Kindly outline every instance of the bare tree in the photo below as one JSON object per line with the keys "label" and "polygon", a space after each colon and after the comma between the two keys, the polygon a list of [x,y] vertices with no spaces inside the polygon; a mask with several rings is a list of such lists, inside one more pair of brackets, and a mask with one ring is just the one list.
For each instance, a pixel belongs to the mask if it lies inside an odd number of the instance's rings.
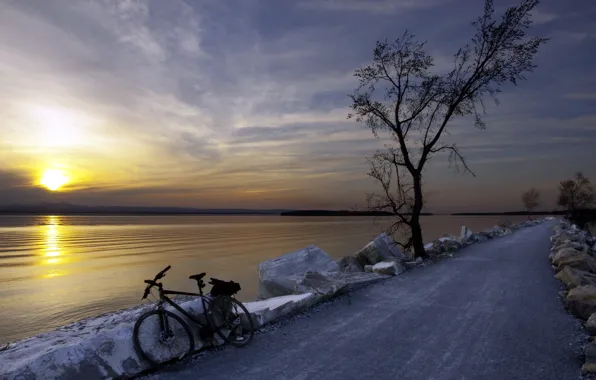
{"label": "bare tree", "polygon": [[593,203],[595,198],[594,191],[590,183],[589,179],[584,176],[581,172],[577,172],[573,179],[561,181],[559,185],[559,190],[558,205],[565,208],[570,213],[576,212],[577,210],[590,207]]}
{"label": "bare tree", "polygon": [[539,37],[526,38],[526,31],[532,24],[530,13],[540,0],[523,0],[518,6],[507,9],[500,19],[496,19],[492,0],[486,0],[483,15],[474,22],[475,33],[471,41],[454,55],[454,67],[445,74],[432,74],[433,58],[424,51],[425,43],[416,41],[414,35],[407,31],[393,42],[377,42],[371,64],[354,72],[361,83],[350,96],[352,112],[347,116],[367,125],[375,136],[387,141],[385,148],[369,158],[370,168],[369,175],[381,184],[382,192],[367,195],[369,208],[376,210],[389,210],[397,216],[390,231],[403,230],[407,237],[404,247],[413,247],[416,256],[425,256],[420,223],[420,213],[424,206],[422,174],[426,164],[435,153],[446,152],[453,167],[472,173],[456,145],[442,139],[448,132],[448,125],[452,118],[470,116],[474,118],[476,128],[485,128],[484,116],[485,112],[484,101],[491,96],[498,104],[496,96],[507,82],[515,85],[534,69],[533,59],[539,48],[547,39]]}
{"label": "bare tree", "polygon": [[526,210],[530,213],[538,207],[540,203],[539,201],[541,193],[537,190],[535,188],[531,188],[531,189],[527,191],[522,194],[522,201]]}

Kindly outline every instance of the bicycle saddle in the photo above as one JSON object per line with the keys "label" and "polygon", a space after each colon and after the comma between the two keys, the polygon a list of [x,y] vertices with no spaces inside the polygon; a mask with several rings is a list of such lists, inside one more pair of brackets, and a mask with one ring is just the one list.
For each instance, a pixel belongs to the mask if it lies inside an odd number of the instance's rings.
{"label": "bicycle saddle", "polygon": [[189,279],[201,280],[206,274],[205,272],[202,273],[189,276]]}

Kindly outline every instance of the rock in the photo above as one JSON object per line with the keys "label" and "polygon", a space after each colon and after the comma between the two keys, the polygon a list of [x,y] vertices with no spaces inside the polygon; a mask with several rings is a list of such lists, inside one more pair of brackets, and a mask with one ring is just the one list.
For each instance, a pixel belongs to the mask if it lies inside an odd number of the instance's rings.
{"label": "rock", "polygon": [[578,242],[574,242],[568,241],[553,246],[550,250],[555,252],[565,248],[571,248],[580,251],[585,251],[585,246]]}
{"label": "rock", "polygon": [[467,242],[479,243],[487,241],[491,238],[490,237],[482,233],[478,233],[480,234],[473,234],[468,238]]}
{"label": "rock", "polygon": [[485,230],[480,233],[486,234],[490,237],[493,238],[497,236],[501,233],[502,229],[502,227],[496,225],[491,228]]}
{"label": "rock", "polygon": [[565,232],[561,233],[562,234],[557,235],[553,241],[553,245],[555,246],[564,242],[568,241],[572,241],[579,242],[581,238],[576,234],[569,234]]}
{"label": "rock", "polygon": [[457,238],[454,236],[444,236],[438,239],[438,241],[442,243],[444,243],[450,241],[457,241]]}
{"label": "rock", "polygon": [[[429,255],[438,255],[444,252],[445,250],[444,246],[440,240],[435,240],[435,241],[426,245],[425,248],[426,251]],[[428,246],[430,248],[426,249]]]}
{"label": "rock", "polygon": [[372,268],[373,273],[384,275],[390,275],[394,276],[403,273],[407,268],[402,264],[400,260],[394,260],[380,262],[374,265]]}
{"label": "rock", "polygon": [[[322,297],[308,293],[304,294],[276,297],[261,301],[243,303],[252,318],[256,328],[260,327],[266,324],[289,314],[293,314],[313,305],[320,301]],[[243,323],[247,323],[247,316],[243,313],[241,316]]]}
{"label": "rock", "polygon": [[555,234],[553,238],[552,239],[553,246],[559,245],[560,244],[564,242],[571,241],[571,236],[565,233],[565,232],[562,232]]}
{"label": "rock", "polygon": [[584,271],[589,272],[596,273],[596,258],[590,256],[585,253],[574,250],[573,251],[577,253],[571,253],[567,255],[563,256],[557,261],[557,256],[559,253],[556,254],[553,260],[553,264],[555,264],[557,268],[557,272],[566,267],[570,267]]}
{"label": "rock", "polygon": [[564,302],[567,309],[577,317],[583,320],[587,320],[592,314],[596,312],[596,286],[592,285],[586,285],[574,288],[569,291]]}
{"label": "rock", "polygon": [[499,229],[498,236],[505,236],[513,233],[513,231],[509,228],[505,228],[500,230]]}
{"label": "rock", "polygon": [[584,327],[585,327],[588,332],[592,335],[596,335],[596,313],[593,313],[588,319]]}
{"label": "rock", "polygon": [[364,270],[363,266],[362,266],[354,256],[348,256],[341,258],[336,261],[339,267],[341,272],[363,272]]}
{"label": "rock", "polygon": [[412,261],[406,261],[402,263],[409,269],[422,265],[424,261],[421,257],[419,257]]}
{"label": "rock", "polygon": [[345,272],[337,274],[328,275],[334,279],[342,280],[347,285],[340,289],[336,294],[343,294],[351,292],[360,289],[369,285],[383,281],[391,277],[387,276],[379,275],[374,273],[354,272]]}
{"label": "rock", "polygon": [[471,229],[470,229],[464,225],[464,226],[461,227],[461,231],[460,236],[461,240],[464,241],[468,240],[472,235],[472,233]]}
{"label": "rock", "polygon": [[308,271],[296,282],[295,286],[294,293],[301,294],[312,293],[316,295],[326,296],[330,296],[341,290],[346,284],[344,281],[338,278],[333,278],[329,275],[318,272],[314,272]]}
{"label": "rock", "polygon": [[373,265],[379,262],[390,259],[395,258],[406,260],[407,258],[404,253],[400,251],[390,236],[383,232],[354,255],[358,261],[362,266],[370,264]]}
{"label": "rock", "polygon": [[596,275],[588,272],[583,271],[567,266],[558,272],[555,276],[555,278],[562,282],[568,289],[572,289],[579,286],[590,285],[596,285]]}
{"label": "rock", "polygon": [[557,266],[561,260],[576,256],[582,252],[573,248],[563,248],[559,250],[558,250],[553,254],[552,261],[551,261],[553,265]]}
{"label": "rock", "polygon": [[364,271],[367,272],[373,273],[372,272],[373,265],[365,265],[364,267]]}
{"label": "rock", "polygon": [[322,250],[314,245],[311,245],[303,249],[293,252],[287,254],[275,259],[265,261],[259,264],[259,288],[260,298],[265,299],[273,297],[294,294],[296,282],[307,272],[331,273],[340,271],[338,264]]}
{"label": "rock", "polygon": [[482,231],[477,234],[478,235],[480,235],[486,237],[487,239],[491,239],[494,238],[494,235],[492,231]]}
{"label": "rock", "polygon": [[591,342],[585,347],[584,354],[584,359],[585,361],[582,367],[582,371],[586,373],[596,373],[596,342]]}
{"label": "rock", "polygon": [[451,240],[443,242],[443,248],[445,252],[453,252],[458,250],[461,249],[462,245],[458,241],[454,240]]}

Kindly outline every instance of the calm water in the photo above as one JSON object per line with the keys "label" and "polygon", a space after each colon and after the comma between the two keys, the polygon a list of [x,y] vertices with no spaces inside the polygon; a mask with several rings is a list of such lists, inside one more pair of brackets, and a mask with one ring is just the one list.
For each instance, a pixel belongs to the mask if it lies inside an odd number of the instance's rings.
{"label": "calm water", "polygon": [[[360,217],[201,216],[0,216],[0,344],[33,335],[79,319],[139,304],[144,288],[143,280],[149,278],[168,265],[173,265],[164,281],[168,288],[195,292],[196,283],[187,279],[189,275],[206,271],[209,276],[240,282],[243,289],[239,296],[243,301],[256,298],[258,282],[257,265],[265,260],[315,243],[335,258],[354,253],[388,225],[388,219]],[[505,221],[499,217],[468,217],[432,216],[423,218],[425,241],[431,241],[446,233],[459,235],[460,226],[464,224],[477,231]]]}

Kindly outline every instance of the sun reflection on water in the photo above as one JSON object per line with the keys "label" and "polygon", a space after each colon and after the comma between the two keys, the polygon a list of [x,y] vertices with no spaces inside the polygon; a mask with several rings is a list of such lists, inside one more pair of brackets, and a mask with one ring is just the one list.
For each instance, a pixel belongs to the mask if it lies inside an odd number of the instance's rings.
{"label": "sun reflection on water", "polygon": [[41,277],[46,278],[50,278],[64,275],[66,272],[62,269],[54,266],[61,264],[66,264],[66,258],[62,248],[60,245],[61,239],[63,239],[64,230],[61,225],[59,216],[49,216],[45,219],[43,229],[44,241],[43,252],[42,254],[44,258],[41,263],[42,265],[49,266],[53,266],[53,268],[48,268],[47,272]]}

